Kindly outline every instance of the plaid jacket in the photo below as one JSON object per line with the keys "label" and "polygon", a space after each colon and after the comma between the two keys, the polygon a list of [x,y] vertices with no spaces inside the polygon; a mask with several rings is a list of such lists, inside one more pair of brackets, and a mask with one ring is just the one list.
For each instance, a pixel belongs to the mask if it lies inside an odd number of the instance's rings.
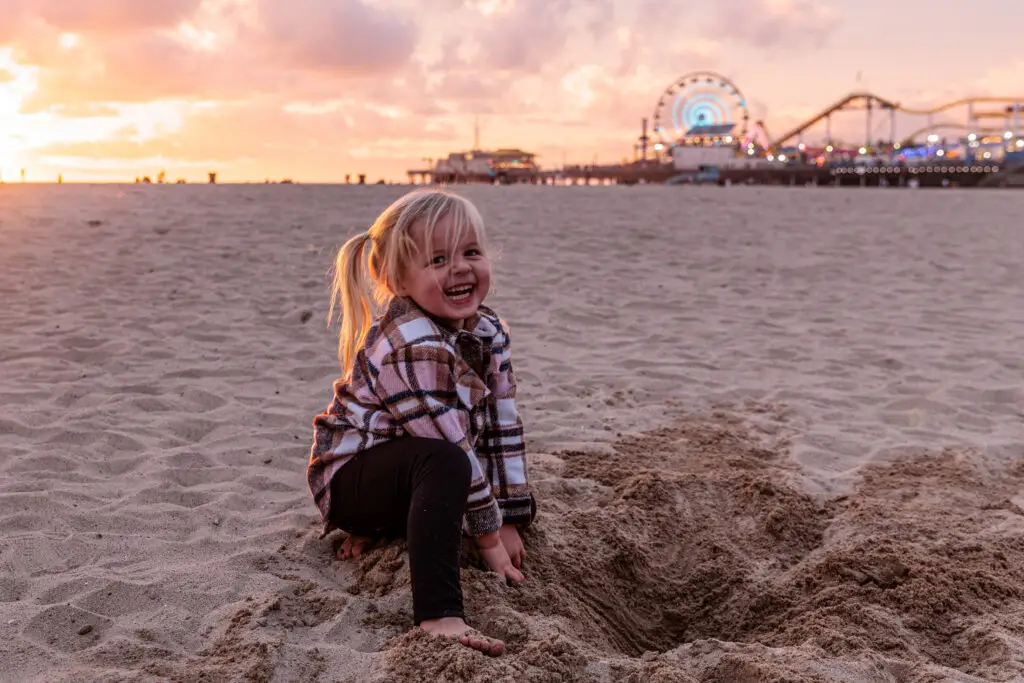
{"label": "plaid jacket", "polygon": [[516,383],[510,357],[510,341],[506,328],[492,310],[481,306],[473,331],[456,331],[439,325],[411,300],[395,297],[382,317],[371,327],[364,348],[358,352],[350,382],[336,381],[331,406],[313,420],[314,438],[306,479],[322,518],[326,535],[334,528],[329,519],[331,478],[354,454],[407,435],[448,440],[464,449],[472,466],[472,478],[463,525],[466,532],[474,536],[498,530],[503,523],[530,524],[537,509],[528,485],[523,428],[515,403]]}

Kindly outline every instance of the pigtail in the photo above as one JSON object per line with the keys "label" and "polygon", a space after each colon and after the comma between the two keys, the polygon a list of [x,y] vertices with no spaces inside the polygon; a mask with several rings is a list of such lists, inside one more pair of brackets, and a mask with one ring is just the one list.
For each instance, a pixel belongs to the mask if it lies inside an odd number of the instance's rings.
{"label": "pigtail", "polygon": [[357,354],[365,340],[372,323],[371,308],[367,288],[364,251],[371,237],[366,233],[362,233],[349,239],[339,251],[335,263],[330,307],[332,318],[336,307],[340,301],[341,323],[339,336],[338,355],[342,370],[342,377],[346,380],[351,378]]}

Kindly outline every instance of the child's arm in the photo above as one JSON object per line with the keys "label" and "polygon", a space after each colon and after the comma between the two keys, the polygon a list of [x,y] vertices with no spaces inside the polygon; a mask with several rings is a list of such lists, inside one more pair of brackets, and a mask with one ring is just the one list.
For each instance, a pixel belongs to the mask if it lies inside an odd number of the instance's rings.
{"label": "child's arm", "polygon": [[529,487],[523,424],[516,405],[516,380],[511,358],[509,335],[504,325],[498,325],[499,332],[494,341],[492,366],[495,370],[490,381],[494,402],[489,411],[488,422],[478,443],[478,450],[485,461],[489,481],[502,513],[503,523],[525,526],[531,523],[536,513],[536,504]]}
{"label": "child's arm", "polygon": [[464,373],[461,379],[456,376],[456,357],[443,344],[413,344],[396,349],[383,358],[379,368],[370,368],[377,371],[373,383],[374,391],[405,432],[413,436],[447,440],[460,446],[466,453],[471,465],[472,477],[466,512],[467,532],[476,537],[499,530],[502,523],[501,513],[469,439],[468,408],[482,400],[485,388],[482,382],[470,373]]}

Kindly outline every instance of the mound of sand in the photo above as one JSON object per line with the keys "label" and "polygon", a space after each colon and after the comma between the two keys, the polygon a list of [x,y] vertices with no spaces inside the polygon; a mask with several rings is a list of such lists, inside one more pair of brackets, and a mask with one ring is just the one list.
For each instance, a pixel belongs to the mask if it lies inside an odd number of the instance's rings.
{"label": "mound of sand", "polygon": [[[1019,489],[1024,469],[985,469],[977,453],[925,454],[889,467],[869,468],[857,492],[821,505],[793,486],[780,451],[765,449],[734,419],[721,414],[714,420],[690,421],[616,444],[614,454],[566,452],[544,462],[540,483],[545,512],[528,538],[528,585],[509,589],[474,567],[464,569],[469,611],[476,625],[507,640],[510,654],[492,661],[424,634],[402,635],[385,645],[389,669],[378,680],[523,681],[836,681],[1008,680],[1024,674],[1022,595],[1024,588],[1023,512],[1011,498]],[[374,552],[360,563],[361,583],[379,587],[380,564],[390,565],[399,557],[393,548]],[[369,620],[374,626],[408,624],[407,598],[397,612]],[[384,592],[405,593],[409,583],[400,569]]]}

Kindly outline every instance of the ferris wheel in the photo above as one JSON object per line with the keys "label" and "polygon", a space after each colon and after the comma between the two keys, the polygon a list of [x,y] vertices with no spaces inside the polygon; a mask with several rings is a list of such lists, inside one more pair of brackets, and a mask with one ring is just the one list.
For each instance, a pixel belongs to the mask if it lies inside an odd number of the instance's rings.
{"label": "ferris wheel", "polygon": [[734,139],[738,141],[747,135],[749,113],[745,97],[730,80],[713,72],[690,72],[665,89],[658,101],[653,118],[654,132],[664,146],[675,147],[681,140],[700,138]]}

